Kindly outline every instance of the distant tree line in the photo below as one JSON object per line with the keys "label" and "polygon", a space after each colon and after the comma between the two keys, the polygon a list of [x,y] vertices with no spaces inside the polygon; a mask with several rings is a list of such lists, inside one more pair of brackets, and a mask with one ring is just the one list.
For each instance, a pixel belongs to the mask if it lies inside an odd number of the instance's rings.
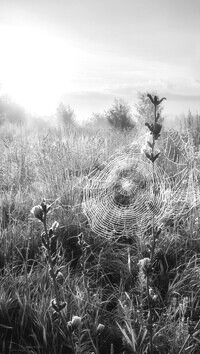
{"label": "distant tree line", "polygon": [[114,104],[113,105],[105,114],[105,116],[109,124],[114,128],[120,130],[130,130],[134,128],[135,127],[135,123],[132,118],[129,105],[124,101],[120,99],[121,100],[115,100]]}
{"label": "distant tree line", "polygon": [[[121,131],[127,131],[139,129],[143,128],[145,122],[152,122],[154,117],[153,107],[150,101],[147,96],[147,92],[138,93],[137,103],[135,105],[135,114],[132,113],[129,104],[122,99],[115,99],[113,105],[107,110],[103,114],[97,113],[93,113],[92,118],[90,121],[89,126],[96,128],[103,127],[110,127],[116,130]],[[16,124],[23,124],[26,120],[26,114],[24,109],[18,104],[11,100],[8,96],[4,95],[5,96],[0,96],[0,125],[6,122],[10,122]],[[56,117],[58,125],[65,128],[77,126],[76,117],[73,109],[68,105],[61,103],[57,106]],[[161,115],[163,109],[161,104],[161,108],[159,105],[159,114]],[[150,91],[151,95],[155,95],[156,94]],[[188,119],[188,125],[189,123],[189,117]]]}

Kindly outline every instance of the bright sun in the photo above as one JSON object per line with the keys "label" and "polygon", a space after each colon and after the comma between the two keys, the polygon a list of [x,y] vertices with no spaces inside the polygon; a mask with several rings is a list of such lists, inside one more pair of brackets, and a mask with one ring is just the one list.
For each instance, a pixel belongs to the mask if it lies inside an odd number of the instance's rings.
{"label": "bright sun", "polygon": [[58,103],[59,96],[70,88],[72,79],[77,69],[78,61],[78,56],[75,49],[63,40],[60,39],[41,30],[41,31],[28,27],[22,27],[0,26],[0,42],[1,46],[0,65],[0,84],[4,92],[11,96],[14,100],[22,105],[28,110],[36,114],[49,114],[54,112]]}

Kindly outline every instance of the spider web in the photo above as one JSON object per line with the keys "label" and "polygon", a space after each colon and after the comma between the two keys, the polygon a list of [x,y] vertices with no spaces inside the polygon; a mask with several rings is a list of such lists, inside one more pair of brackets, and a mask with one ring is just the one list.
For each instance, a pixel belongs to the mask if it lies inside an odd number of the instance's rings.
{"label": "spider web", "polygon": [[163,143],[161,150],[166,170],[168,170],[168,174],[172,177],[174,194],[175,198],[174,212],[176,216],[181,215],[185,215],[190,211],[195,209],[199,207],[200,195],[200,155],[193,143],[190,133],[186,132],[181,134],[175,131],[171,131],[167,138]]}
{"label": "spider web", "polygon": [[144,136],[110,158],[105,168],[97,173],[89,180],[84,190],[83,199],[83,209],[89,221],[91,228],[98,234],[105,237],[117,237],[123,235],[127,236],[134,235],[140,236],[145,232],[154,219],[155,225],[159,226],[165,221],[173,216],[177,217],[186,213],[191,210],[199,204],[200,197],[199,180],[199,155],[195,152],[190,140],[187,136],[182,136],[176,132],[170,132],[165,140],[159,143],[162,157],[161,160],[154,164],[154,172],[153,174],[152,164],[141,151],[147,136]]}

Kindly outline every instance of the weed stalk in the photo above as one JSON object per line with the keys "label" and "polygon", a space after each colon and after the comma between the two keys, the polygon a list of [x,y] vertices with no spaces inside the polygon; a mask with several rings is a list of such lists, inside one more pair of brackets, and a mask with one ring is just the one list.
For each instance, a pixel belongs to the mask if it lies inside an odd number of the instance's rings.
{"label": "weed stalk", "polygon": [[49,269],[49,275],[52,281],[54,294],[55,298],[52,300],[51,304],[63,324],[68,335],[68,339],[73,353],[76,354],[76,346],[74,342],[74,332],[80,327],[81,323],[81,318],[77,316],[73,316],[72,320],[67,322],[62,313],[62,310],[66,307],[66,302],[62,301],[61,297],[59,293],[59,284],[64,278],[60,270],[59,261],[59,256],[58,231],[59,224],[56,220],[53,224],[52,227],[48,229],[47,222],[47,215],[51,209],[51,205],[46,204],[45,200],[43,200],[40,205],[33,207],[31,211],[34,216],[42,222],[44,230],[41,235],[43,249],[47,262]]}
{"label": "weed stalk", "polygon": [[[153,303],[151,297],[151,282],[153,271],[153,265],[156,246],[156,243],[161,230],[155,226],[155,213],[153,209],[152,222],[152,238],[149,246],[150,254],[150,258],[146,258],[140,261],[141,266],[144,274],[146,278],[147,300],[148,307],[149,311],[147,328],[149,333],[149,344],[150,354],[153,354]],[[160,115],[157,112],[157,108],[160,104],[165,98],[160,99],[156,96],[152,97],[149,93],[148,96],[154,107],[154,122],[150,123],[146,122],[145,124],[148,128],[152,137],[152,141],[147,141],[148,147],[150,147],[150,152],[146,151],[145,152],[146,157],[150,160],[152,164],[153,186],[153,208],[156,203],[156,194],[155,167],[155,161],[158,159],[160,152],[156,153],[155,146],[156,142],[160,136],[160,131],[161,133],[162,126],[159,122]]]}

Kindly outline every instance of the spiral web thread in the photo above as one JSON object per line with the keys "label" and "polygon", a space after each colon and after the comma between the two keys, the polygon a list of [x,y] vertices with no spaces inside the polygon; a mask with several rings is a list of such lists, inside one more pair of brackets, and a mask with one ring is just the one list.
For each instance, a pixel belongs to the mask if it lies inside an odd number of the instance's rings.
{"label": "spiral web thread", "polygon": [[[165,221],[173,216],[177,217],[183,215],[198,205],[200,199],[199,180],[199,170],[197,166],[198,156],[194,153],[192,145],[189,140],[182,137],[179,133],[171,132],[163,142],[160,147],[162,157],[162,161],[161,165],[155,163],[154,176],[154,185],[153,182],[153,175],[152,164],[141,151],[144,144],[144,137],[123,150],[115,156],[110,158],[106,167],[101,171],[95,174],[88,182],[84,190],[83,203],[83,208],[86,215],[93,230],[98,234],[105,237],[114,237],[123,235],[127,236],[137,234],[137,236],[144,234],[154,217],[155,224],[159,226]],[[169,167],[170,175],[167,170]]]}

